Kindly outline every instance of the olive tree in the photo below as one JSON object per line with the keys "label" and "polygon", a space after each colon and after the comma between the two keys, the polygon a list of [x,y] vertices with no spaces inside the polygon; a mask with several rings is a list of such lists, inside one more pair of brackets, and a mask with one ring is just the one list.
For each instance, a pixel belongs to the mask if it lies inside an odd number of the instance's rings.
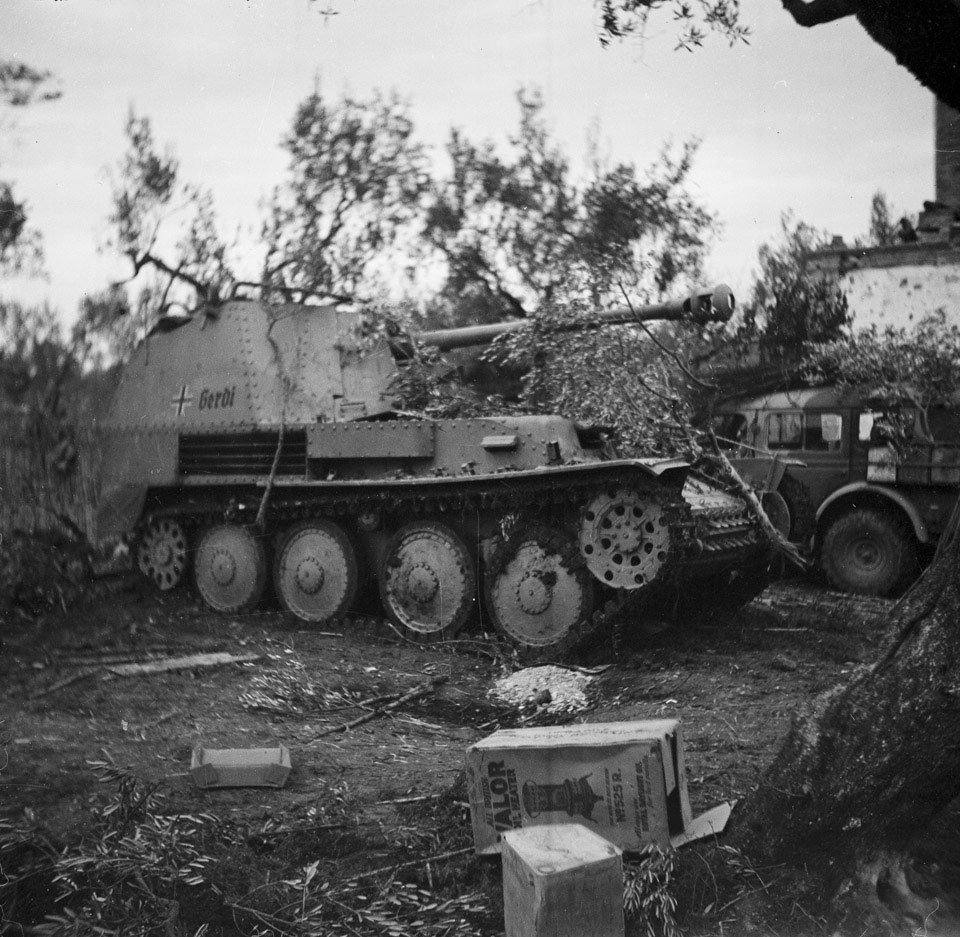
{"label": "olive tree", "polygon": [[112,175],[113,210],[110,217],[111,233],[107,245],[129,259],[133,270],[131,281],[145,270],[154,274],[158,311],[175,304],[189,305],[191,300],[210,301],[223,296],[236,280],[227,259],[228,248],[218,233],[212,195],[209,190],[181,180],[178,160],[169,147],[161,152],[155,141],[150,120],[130,110],[125,125],[127,151]]}
{"label": "olive tree", "polygon": [[889,423],[889,440],[906,453],[918,430],[922,439],[933,441],[937,436],[936,423],[942,423],[941,413],[960,391],[960,328],[947,322],[942,310],[923,319],[910,329],[888,326],[882,329],[872,326],[830,341],[809,346],[804,363],[809,381],[815,384],[833,384],[841,390],[867,397],[884,412]]}
{"label": "olive tree", "polygon": [[827,341],[839,336],[850,318],[846,300],[835,288],[821,278],[809,275],[805,267],[805,258],[810,252],[826,247],[829,241],[826,235],[786,211],[781,217],[781,232],[778,240],[764,243],[758,250],[758,270],[735,335],[737,344],[754,346],[762,363],[776,363],[785,371],[795,368],[800,363],[806,343]]}
{"label": "olive tree", "polygon": [[395,95],[374,94],[369,100],[346,96],[341,101],[328,101],[317,88],[299,105],[283,145],[289,156],[287,178],[274,192],[263,229],[266,256],[262,278],[264,287],[299,296],[314,293],[361,298],[376,292],[376,283],[388,279],[411,262],[398,251],[412,235],[429,181],[424,147],[414,138],[414,126],[405,104]]}
{"label": "olive tree", "polygon": [[[42,234],[28,224],[28,205],[17,197],[12,182],[0,178],[0,276],[25,274],[34,275],[41,273],[43,268]],[[38,70],[18,60],[0,58],[0,125],[12,122],[14,111],[39,102],[55,100],[62,95],[50,71]]]}
{"label": "olive tree", "polygon": [[449,304],[475,306],[480,296],[490,317],[527,316],[543,305],[569,299],[570,288],[596,308],[622,301],[621,288],[646,296],[660,296],[695,281],[715,229],[715,220],[686,187],[697,146],[689,141],[676,153],[666,148],[659,159],[643,173],[630,163],[608,165],[593,154],[587,178],[577,178],[564,151],[551,137],[544,118],[544,101],[537,90],[521,90],[518,95],[520,124],[505,155],[491,142],[475,143],[455,128],[447,148],[452,170],[434,186],[424,226],[426,238],[445,258],[448,274],[443,296]]}

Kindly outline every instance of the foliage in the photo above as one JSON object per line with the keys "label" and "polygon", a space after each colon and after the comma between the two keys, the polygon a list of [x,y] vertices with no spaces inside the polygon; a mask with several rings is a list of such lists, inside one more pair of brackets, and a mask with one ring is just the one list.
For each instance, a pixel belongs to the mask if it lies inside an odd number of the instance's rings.
{"label": "foliage", "polygon": [[0,102],[12,107],[23,107],[37,102],[57,100],[63,92],[52,85],[54,79],[51,72],[38,70],[20,61],[8,59],[0,59]]}
{"label": "foliage", "polygon": [[[17,303],[0,301],[0,406],[6,405],[22,416],[24,430],[39,451],[45,453],[47,466],[63,476],[73,470],[77,456],[72,437],[72,424],[82,401],[67,392],[68,384],[75,382],[79,372],[79,363],[74,346],[63,337],[58,317],[50,306],[25,307]],[[31,480],[43,485],[47,478]]]}
{"label": "foliage", "polygon": [[807,274],[804,267],[805,257],[810,252],[827,246],[827,237],[804,222],[795,220],[789,212],[781,216],[781,239],[779,244],[762,244],[758,256],[760,270],[736,337],[740,344],[757,342],[761,361],[776,361],[788,365],[798,363],[804,343],[828,341],[838,336],[849,320],[849,312],[845,298],[831,285],[819,278]]}
{"label": "foliage", "polygon": [[896,227],[892,219],[891,209],[884,194],[879,190],[873,196],[871,202],[869,233],[869,240],[872,245],[885,246],[896,242]]}
{"label": "foliage", "polygon": [[397,96],[376,94],[369,100],[348,97],[330,104],[317,88],[298,107],[291,130],[282,143],[290,158],[287,181],[275,191],[263,231],[267,251],[263,276],[265,287],[303,295],[310,293],[353,296],[369,294],[371,280],[396,274],[388,265],[391,250],[408,233],[419,212],[419,202],[427,186],[425,149],[413,139],[413,125],[405,106]]}
{"label": "foliage", "polygon": [[739,0],[593,0],[600,13],[599,39],[606,46],[611,40],[644,34],[651,16],[663,7],[669,10],[680,29],[676,48],[689,50],[704,43],[707,30],[719,33],[732,44],[748,41],[749,29],[740,22]]}
{"label": "foliage", "polygon": [[624,452],[642,455],[699,455],[699,447],[689,431],[697,391],[702,390],[686,364],[702,337],[696,326],[682,325],[667,330],[661,327],[658,335],[641,323],[598,327],[592,306],[580,297],[565,301],[557,301],[538,310],[525,329],[501,337],[490,350],[510,365],[524,367],[521,409],[534,413],[558,413],[585,423],[612,428]]}
{"label": "foliage", "polygon": [[538,91],[519,91],[520,123],[509,158],[499,156],[492,142],[476,144],[454,129],[448,147],[453,173],[435,187],[425,221],[425,237],[444,255],[449,269],[444,295],[452,302],[465,302],[470,309],[485,304],[485,317],[524,316],[557,298],[574,273],[595,304],[602,305],[617,299],[621,282],[629,289],[660,294],[698,274],[715,221],[685,187],[697,146],[687,142],[677,156],[666,150],[642,179],[633,164],[605,165],[594,153],[590,180],[580,186],[573,181],[568,158],[550,137],[543,116],[544,103]]}
{"label": "foliage", "polygon": [[[494,917],[486,894],[464,887],[462,879],[462,839],[456,839],[453,850],[441,840],[452,825],[434,830],[401,829],[397,865],[349,877],[320,847],[321,859],[289,861],[299,850],[283,846],[287,839],[300,839],[307,854],[317,855],[324,831],[379,826],[355,816],[344,784],[325,789],[319,807],[309,807],[302,822],[289,827],[272,815],[255,827],[224,820],[207,813],[188,814],[164,812],[165,800],[156,782],[149,784],[111,762],[89,762],[102,781],[115,786],[108,798],[92,798],[90,824],[68,844],[55,843],[33,820],[0,820],[0,909],[46,916],[29,931],[37,935],[123,935],[127,937],[159,937],[188,932],[188,920],[206,920],[192,935],[200,937],[221,912],[229,914],[234,929],[252,936],[285,933],[321,937],[392,934],[398,937],[440,937],[454,932],[470,937],[489,932]],[[50,887],[39,890],[41,907],[19,908],[18,889],[28,892],[35,881]],[[409,857],[412,849],[431,849],[422,859]],[[462,835],[461,824],[453,824],[455,836]],[[235,867],[239,859],[251,874]]]}
{"label": "foliage", "polygon": [[240,695],[240,703],[248,710],[268,712],[277,715],[304,715],[308,713],[326,712],[355,707],[361,698],[359,693],[341,688],[328,687],[310,678],[303,662],[284,655],[271,655],[267,657],[274,662],[274,669],[264,671],[253,676],[249,682],[249,689]]}
{"label": "foliage", "polygon": [[878,190],[872,197],[871,202],[868,235],[863,239],[858,238],[855,243],[857,247],[883,247],[905,242],[916,241],[917,237],[915,228],[917,220],[915,215],[903,214],[897,221],[893,221],[896,213],[884,193]]}
{"label": "foliage", "polygon": [[42,271],[43,257],[40,232],[27,227],[27,207],[25,202],[16,200],[11,184],[0,180],[0,272],[10,275],[31,273],[36,275]]}
{"label": "foliage", "polygon": [[[42,238],[39,232],[29,227],[27,204],[15,197],[12,183],[0,179],[0,275],[40,275],[43,270]],[[11,59],[0,59],[0,106],[11,108],[22,108],[31,104],[58,99],[62,93],[53,84],[51,72],[38,70],[22,62]]]}
{"label": "foliage", "polygon": [[[51,532],[57,518],[45,517],[47,531],[30,535],[18,530],[0,539],[0,620],[11,627],[14,622],[31,623],[51,613],[61,612],[72,605],[84,595],[88,585],[86,578],[92,556],[84,536],[69,520],[64,526],[70,529],[71,536]],[[12,497],[29,497],[34,503],[42,504],[45,492],[18,491],[5,484],[5,491]]]}
{"label": "foliage", "polygon": [[27,403],[43,397],[49,384],[70,362],[66,360],[68,351],[58,316],[50,306],[27,306],[14,302],[0,301],[0,399],[15,404]]}
{"label": "foliage", "polygon": [[[228,263],[227,247],[218,234],[212,197],[208,190],[180,181],[179,162],[170,150],[160,153],[155,142],[149,118],[138,117],[131,109],[124,128],[129,148],[112,175],[113,210],[109,220],[113,232],[106,245],[130,259],[135,280],[145,268],[152,272],[156,278],[148,284],[146,306],[153,318],[174,306],[190,307],[199,302],[213,302],[227,294],[236,281]],[[89,306],[83,312],[91,313]]]}
{"label": "foliage", "polygon": [[132,301],[126,284],[114,283],[103,290],[83,296],[79,306],[79,315],[72,332],[78,355],[87,374],[111,375],[116,372],[118,366],[127,362],[136,348],[150,332],[162,311],[157,284],[153,282],[140,289]]}
{"label": "foliage", "polygon": [[[91,762],[102,781],[116,784],[115,792],[95,812],[93,825],[71,849],[59,850],[47,841],[46,850],[17,872],[10,860],[4,888],[14,888],[31,876],[48,875],[54,888],[53,905],[57,909],[31,931],[38,935],[122,933],[128,937],[159,937],[173,932],[178,906],[176,899],[178,887],[203,885],[212,857],[207,853],[211,842],[228,840],[232,831],[212,815],[161,815],[155,811],[162,802],[156,784],[147,785],[126,771],[106,762]],[[0,831],[0,857],[22,851],[23,834],[10,825]]]}
{"label": "foliage", "polygon": [[841,391],[867,397],[888,415],[892,442],[902,450],[908,446],[917,415],[921,434],[930,440],[936,436],[932,418],[935,405],[949,403],[960,391],[960,327],[947,324],[945,313],[941,311],[922,320],[912,329],[872,326],[856,333],[808,348],[805,364],[808,379],[811,383],[836,385]]}
{"label": "foliage", "polygon": [[658,844],[650,844],[637,861],[629,861],[624,863],[624,907],[627,917],[637,921],[645,937],[682,937],[675,920],[676,900],[672,892],[678,863],[677,856],[674,850],[661,848]]}

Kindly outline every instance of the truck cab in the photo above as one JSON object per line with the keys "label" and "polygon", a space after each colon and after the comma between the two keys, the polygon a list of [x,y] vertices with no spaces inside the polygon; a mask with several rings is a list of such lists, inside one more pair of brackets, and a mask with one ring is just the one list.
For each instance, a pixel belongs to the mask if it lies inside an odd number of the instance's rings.
{"label": "truck cab", "polygon": [[839,394],[835,388],[808,388],[729,400],[717,408],[716,431],[735,466],[748,466],[758,453],[778,456],[790,463],[778,489],[790,512],[789,538],[809,550],[831,586],[846,591],[878,595],[896,595],[916,576],[923,558],[931,552],[951,513],[960,485],[960,408],[940,407],[928,413],[928,433],[922,431],[915,411],[900,409],[899,418],[908,420],[909,431],[896,436],[888,430],[891,415],[870,402]]}

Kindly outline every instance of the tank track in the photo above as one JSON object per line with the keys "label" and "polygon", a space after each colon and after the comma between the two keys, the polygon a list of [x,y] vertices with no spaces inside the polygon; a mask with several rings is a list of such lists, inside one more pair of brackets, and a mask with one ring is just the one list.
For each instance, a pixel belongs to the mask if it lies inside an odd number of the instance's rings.
{"label": "tank track", "polygon": [[[497,485],[447,483],[416,486],[400,482],[379,482],[376,487],[345,484],[306,486],[275,487],[267,513],[267,530],[319,516],[333,518],[383,512],[403,516],[474,514],[481,512],[501,515],[523,513],[534,499],[539,511],[560,509],[578,512],[593,493],[605,488],[630,488],[654,499],[666,512],[673,538],[671,564],[689,558],[724,554],[757,545],[760,539],[756,528],[744,506],[729,507],[684,496],[679,490],[648,480],[640,485],[636,476],[619,469],[606,473],[591,473],[582,477],[570,476],[561,481],[546,473],[540,477],[512,478],[508,475],[486,477]],[[145,511],[143,521],[173,516],[190,529],[220,522],[253,523],[264,491],[251,486],[239,492],[232,485],[221,494],[210,498],[210,488],[203,489],[204,496],[183,498],[185,489],[178,489],[176,500],[157,504]]]}
{"label": "tank track", "polygon": [[[406,520],[424,516],[492,515],[522,517],[535,502],[538,516],[550,511],[578,520],[581,510],[598,491],[627,486],[653,500],[664,510],[672,534],[670,552],[659,582],[668,584],[680,580],[684,570],[721,561],[756,549],[760,538],[743,506],[699,501],[678,489],[612,466],[610,472],[570,473],[562,481],[548,473],[535,477],[497,476],[466,482],[457,479],[415,484],[401,479],[369,486],[339,483],[310,486],[279,486],[274,488],[264,520],[268,536],[299,521],[320,517],[334,519],[359,516],[366,513],[386,513]],[[144,524],[162,517],[174,517],[190,531],[218,523],[252,524],[257,516],[264,489],[229,487],[213,496],[209,486],[195,497],[184,498],[184,489],[177,490],[177,498],[145,512]],[[543,648],[515,648],[513,652],[523,662],[564,659],[577,648],[593,645],[609,636],[615,654],[620,643],[624,615],[641,601],[646,589],[632,590],[605,590],[605,598],[587,620],[556,645]],[[584,563],[575,542],[571,540],[571,562]]]}
{"label": "tank track", "polygon": [[[636,486],[636,478],[624,472],[612,472],[604,478],[592,473],[588,478],[569,477],[561,482],[545,473],[542,477],[512,478],[508,475],[484,477],[495,485],[461,484],[458,479],[443,483],[413,485],[403,481],[379,482],[376,486],[344,483],[310,486],[278,486],[273,491],[267,513],[267,527],[271,528],[318,516],[333,518],[356,517],[366,513],[384,513],[408,516],[470,513],[511,514],[524,511],[534,498],[540,510],[559,509],[579,510],[582,503],[592,492],[605,487]],[[222,494],[212,497],[208,486],[198,498],[183,497],[184,489],[178,489],[174,500],[145,511],[145,520],[167,516],[174,517],[191,526],[221,522],[252,523],[264,491],[251,487],[238,491],[235,486],[226,487]],[[685,518],[685,504],[679,491],[652,483],[640,489],[671,510],[671,521],[692,529],[690,519]]]}

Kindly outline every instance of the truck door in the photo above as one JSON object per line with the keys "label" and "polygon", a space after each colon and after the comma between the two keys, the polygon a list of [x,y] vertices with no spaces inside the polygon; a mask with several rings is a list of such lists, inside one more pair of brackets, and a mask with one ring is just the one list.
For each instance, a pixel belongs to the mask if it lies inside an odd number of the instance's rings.
{"label": "truck door", "polygon": [[771,451],[802,460],[806,467],[795,472],[808,490],[811,501],[815,508],[831,493],[849,480],[850,432],[849,411],[838,408],[833,410],[802,410],[774,411],[766,414],[763,429],[767,446]]}

